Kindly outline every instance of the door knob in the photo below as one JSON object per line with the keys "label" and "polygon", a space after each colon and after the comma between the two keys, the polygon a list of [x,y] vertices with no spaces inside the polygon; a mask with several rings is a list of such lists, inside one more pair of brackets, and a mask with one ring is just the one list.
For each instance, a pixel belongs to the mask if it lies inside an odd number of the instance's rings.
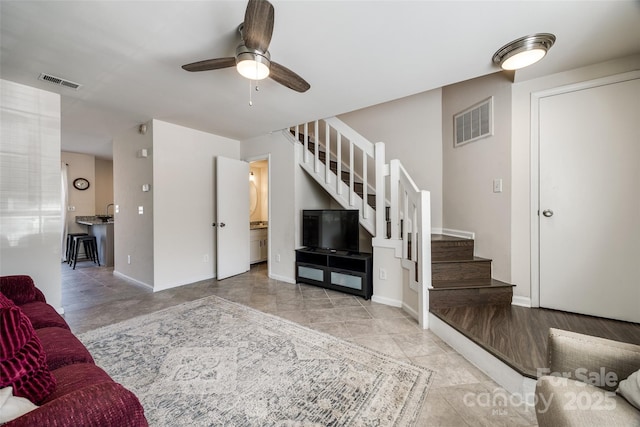
{"label": "door knob", "polygon": [[543,215],[546,217],[552,217],[554,213],[551,209],[547,209],[543,211]]}
{"label": "door knob", "polygon": [[219,227],[222,228],[223,228],[227,225],[223,222],[221,222],[220,224],[219,222]]}

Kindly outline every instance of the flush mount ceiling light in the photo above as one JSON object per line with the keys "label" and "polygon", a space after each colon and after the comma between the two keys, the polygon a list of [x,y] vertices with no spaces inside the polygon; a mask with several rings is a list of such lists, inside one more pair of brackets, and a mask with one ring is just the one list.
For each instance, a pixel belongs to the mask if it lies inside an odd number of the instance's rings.
{"label": "flush mount ceiling light", "polygon": [[534,64],[544,57],[554,43],[556,39],[555,35],[547,33],[539,33],[519,38],[507,44],[498,50],[493,56],[493,62],[497,64],[504,70],[516,70]]}

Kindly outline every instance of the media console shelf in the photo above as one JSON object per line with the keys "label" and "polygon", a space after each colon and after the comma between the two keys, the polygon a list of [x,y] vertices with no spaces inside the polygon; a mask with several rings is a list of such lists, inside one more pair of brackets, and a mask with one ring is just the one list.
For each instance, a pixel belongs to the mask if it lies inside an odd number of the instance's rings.
{"label": "media console shelf", "polygon": [[334,252],[326,250],[304,248],[296,250],[296,282],[314,285],[334,290],[361,296],[368,300],[372,295],[372,253],[355,253],[343,251]]}

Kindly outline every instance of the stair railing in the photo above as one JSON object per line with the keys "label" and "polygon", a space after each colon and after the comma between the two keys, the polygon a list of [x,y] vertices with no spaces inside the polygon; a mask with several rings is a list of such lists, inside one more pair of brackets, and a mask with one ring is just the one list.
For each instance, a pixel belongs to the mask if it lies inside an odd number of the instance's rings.
{"label": "stair railing", "polygon": [[[401,243],[401,258],[405,261],[415,261],[415,278],[411,281],[413,290],[417,290],[420,283],[428,283],[427,287],[431,287],[430,278],[431,255],[430,238],[431,229],[430,216],[430,193],[424,190],[420,190],[404,168],[399,160],[395,159],[390,161],[390,191],[391,203],[390,210],[391,232],[390,239],[399,239]],[[400,219],[403,223],[400,228]]]}
{"label": "stair railing", "polygon": [[[384,206],[384,192],[380,196],[377,191],[378,183],[369,176],[379,176],[377,171],[385,167],[384,150],[384,144],[377,145],[373,144],[339,119],[334,117],[301,124],[293,127],[289,130],[298,142],[303,144],[302,162],[308,167],[313,160],[312,168],[305,167],[330,193],[334,193],[341,197],[335,199],[342,202],[346,201],[348,208],[360,209],[361,217],[367,224],[367,229],[375,235],[384,231],[384,222],[379,226],[373,219],[374,212],[372,208],[367,209],[369,202],[369,195],[375,195],[376,206]],[[356,185],[362,183],[361,197],[356,190]],[[342,181],[343,174],[348,174],[347,185]],[[331,169],[332,160],[336,165],[335,174]],[[322,164],[321,153],[325,153],[324,165]],[[345,187],[348,192],[345,198]],[[331,186],[335,188],[329,190]]]}

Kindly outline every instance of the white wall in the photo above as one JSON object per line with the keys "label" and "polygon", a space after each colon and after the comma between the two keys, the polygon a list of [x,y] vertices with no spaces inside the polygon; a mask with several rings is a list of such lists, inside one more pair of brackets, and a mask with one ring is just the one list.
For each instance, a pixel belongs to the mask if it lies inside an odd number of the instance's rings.
{"label": "white wall", "polygon": [[428,190],[431,194],[431,202],[432,228],[442,228],[442,112],[442,92],[440,88],[393,101],[337,116],[343,121],[373,143],[378,142],[385,142],[387,163],[393,159],[400,159],[403,165],[420,189]]}
{"label": "white wall", "polygon": [[514,295],[526,298],[531,298],[531,243],[530,228],[532,217],[538,213],[533,211],[531,204],[530,179],[531,154],[530,127],[530,103],[531,93],[580,82],[640,69],[640,54],[581,68],[527,81],[515,83],[512,89],[512,104],[513,108],[512,121],[512,197],[511,214],[512,218],[511,237],[512,281],[518,285],[514,291]]}
{"label": "white wall", "polygon": [[220,156],[236,159],[240,157],[240,145],[239,141],[153,119],[153,163],[154,223],[153,227],[154,241],[154,291],[165,289],[215,277],[216,273],[216,249],[212,224],[215,220],[215,157]]}
{"label": "white wall", "polygon": [[[443,228],[475,232],[475,254],[480,257],[492,259],[492,278],[511,283],[511,143],[511,81],[502,73],[497,73],[442,88],[443,183]],[[485,99],[493,95],[494,121],[494,135],[454,148],[453,143],[453,116],[458,113]],[[493,179],[503,179],[503,193],[493,193]]]}
{"label": "white wall", "polygon": [[[61,152],[61,160],[68,165],[68,205],[72,210],[67,212],[67,225],[69,233],[87,232],[87,226],[77,224],[75,221],[75,216],[90,216],[95,214],[95,194],[96,190],[95,157],[92,155],[68,152]],[[78,190],[73,185],[73,181],[77,178],[84,178],[88,180],[90,184],[89,188],[85,190]]]}
{"label": "white wall", "polygon": [[62,203],[61,198],[61,138],[60,95],[4,80],[0,81],[0,275],[26,274],[31,276],[36,284],[44,293],[49,303],[58,310],[62,311],[61,290]]}
{"label": "white wall", "polygon": [[[114,199],[113,190],[113,161],[111,160],[99,158],[95,158],[95,214],[100,215],[106,214],[106,209],[107,205],[113,203]],[[114,211],[113,207],[109,207],[109,214],[112,215]]]}
{"label": "white wall", "polygon": [[[153,126],[149,123],[146,135],[138,134],[138,125],[131,128],[113,140],[113,168],[114,202],[116,206],[114,229],[114,274],[121,275],[153,288],[154,281],[154,239],[153,228],[154,214],[153,199],[154,191],[142,192],[140,187],[144,184],[153,184]],[[148,149],[149,157],[145,158],[138,157],[137,152],[143,148]],[[143,215],[138,214],[138,209],[141,205],[143,209]]]}

